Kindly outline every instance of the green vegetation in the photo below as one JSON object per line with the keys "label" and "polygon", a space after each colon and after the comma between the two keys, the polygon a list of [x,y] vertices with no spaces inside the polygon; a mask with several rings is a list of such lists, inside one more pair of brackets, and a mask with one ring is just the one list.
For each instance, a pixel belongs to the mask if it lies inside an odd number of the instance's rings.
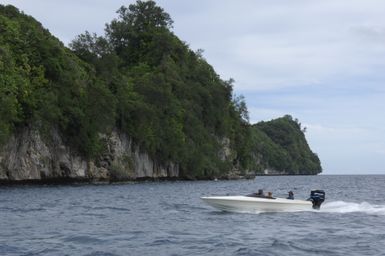
{"label": "green vegetation", "polygon": [[252,152],[258,152],[262,159],[260,167],[265,168],[271,168],[276,170],[283,171],[289,174],[319,174],[322,170],[318,156],[311,151],[306,141],[303,130],[301,128],[301,124],[290,116],[286,114],[286,116],[267,122],[261,122],[252,126],[252,133],[253,139]]}
{"label": "green vegetation", "polygon": [[[311,152],[298,123],[287,117],[251,126],[248,122],[247,109],[243,98],[233,96],[233,80],[223,81],[203,57],[201,51],[194,52],[171,31],[173,20],[152,1],[138,1],[128,7],[121,7],[118,11],[119,17],[106,25],[105,36],[100,36],[87,32],[77,37],[67,48],[31,17],[21,13],[13,6],[0,6],[0,144],[4,142],[21,127],[35,124],[43,128],[57,127],[72,147],[85,157],[95,159],[104,151],[104,143],[99,134],[108,133],[115,128],[129,135],[140,148],[162,163],[171,161],[179,164],[183,176],[204,177],[217,176],[226,173],[235,167],[241,170],[255,170],[269,167],[295,174],[301,173],[317,173],[321,170],[318,157]],[[229,139],[232,156],[221,160],[219,155],[224,137]]]}
{"label": "green vegetation", "polygon": [[0,129],[0,139],[4,141],[13,132],[19,128],[33,123],[43,126],[57,126],[66,136],[71,144],[86,156],[96,156],[103,146],[99,143],[98,132],[105,132],[114,125],[115,99],[113,95],[102,81],[96,77],[91,66],[82,61],[31,17],[22,14],[13,6],[0,6],[0,118],[1,122]]}

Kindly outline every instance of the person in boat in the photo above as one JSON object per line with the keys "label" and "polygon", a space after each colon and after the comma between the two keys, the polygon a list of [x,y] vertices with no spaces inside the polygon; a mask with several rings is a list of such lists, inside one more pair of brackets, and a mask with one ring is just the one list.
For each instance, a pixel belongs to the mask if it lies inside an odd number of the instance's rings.
{"label": "person in boat", "polygon": [[259,189],[257,193],[255,193],[255,196],[258,197],[265,197],[264,193],[262,189]]}
{"label": "person in boat", "polygon": [[252,193],[246,196],[253,197],[266,197],[264,194],[263,190],[261,189],[259,189],[258,192]]}
{"label": "person in boat", "polygon": [[289,190],[287,199],[295,200],[294,199],[294,194],[291,190],[290,192]]}
{"label": "person in boat", "polygon": [[273,198],[272,193],[273,192],[268,192],[267,196],[265,197],[269,198]]}

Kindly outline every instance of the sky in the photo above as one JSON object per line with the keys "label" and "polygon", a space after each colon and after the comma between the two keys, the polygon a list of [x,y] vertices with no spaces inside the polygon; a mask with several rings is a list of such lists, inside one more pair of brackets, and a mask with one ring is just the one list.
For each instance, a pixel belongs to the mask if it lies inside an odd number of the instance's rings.
{"label": "sky", "polygon": [[[247,102],[251,122],[267,121],[288,114],[299,119],[303,127],[307,128],[305,135],[311,148],[320,158],[324,174],[385,174],[385,1],[379,0],[277,0],[273,1],[251,0],[236,1],[232,0],[160,0],[156,1],[174,20],[173,32],[193,50],[204,49],[203,55],[225,81],[232,77],[235,81],[234,90],[237,95],[243,95]],[[134,3],[134,0],[33,0],[2,0],[0,4],[11,4],[40,21],[53,34],[66,44],[86,30],[103,36],[106,23],[117,17],[116,11],[120,6]]]}

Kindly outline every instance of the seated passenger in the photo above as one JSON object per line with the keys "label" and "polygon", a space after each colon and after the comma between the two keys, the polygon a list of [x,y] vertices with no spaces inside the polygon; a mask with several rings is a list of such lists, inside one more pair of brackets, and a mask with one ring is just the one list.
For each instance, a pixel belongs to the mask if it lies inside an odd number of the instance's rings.
{"label": "seated passenger", "polygon": [[264,193],[262,189],[259,189],[257,193],[255,194],[257,198],[258,197],[265,197]]}
{"label": "seated passenger", "polygon": [[294,194],[291,190],[290,192],[289,190],[287,199],[295,200],[294,199]]}

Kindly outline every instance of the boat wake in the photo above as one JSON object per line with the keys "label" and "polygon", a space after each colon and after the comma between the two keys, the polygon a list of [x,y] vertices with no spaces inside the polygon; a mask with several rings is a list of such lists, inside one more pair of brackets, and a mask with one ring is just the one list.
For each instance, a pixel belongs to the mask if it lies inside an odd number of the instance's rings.
{"label": "boat wake", "polygon": [[[342,213],[340,214],[349,213],[364,213],[370,215],[378,215],[385,216],[385,205],[379,205],[371,204],[367,202],[358,203],[339,201],[335,201],[333,202],[328,202],[323,204],[320,210],[310,209],[306,210],[294,211],[295,212],[304,212],[327,213]],[[255,214],[266,213],[266,211],[239,211],[239,213],[244,213]],[[279,211],[282,212],[294,212],[292,211]]]}
{"label": "boat wake", "polygon": [[322,205],[321,210],[320,212],[337,213],[353,213],[358,212],[365,213],[371,215],[385,215],[385,205],[379,205],[371,204],[367,202],[358,203],[339,201],[335,201],[333,202],[326,202]]}

